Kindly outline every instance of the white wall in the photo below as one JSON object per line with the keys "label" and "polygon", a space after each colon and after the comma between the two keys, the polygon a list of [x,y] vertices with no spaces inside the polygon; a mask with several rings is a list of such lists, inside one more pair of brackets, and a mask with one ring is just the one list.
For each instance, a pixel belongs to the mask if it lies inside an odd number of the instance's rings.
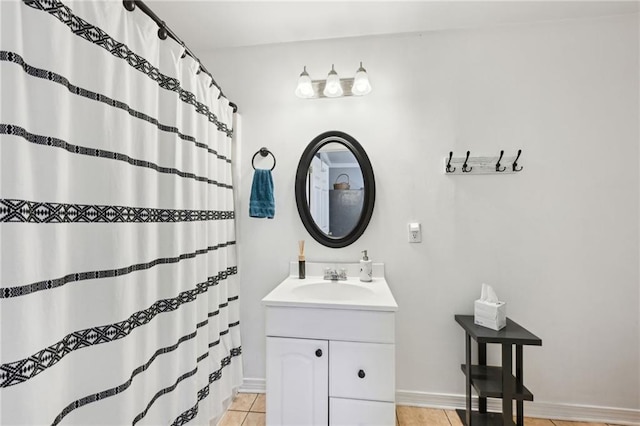
{"label": "white wall", "polygon": [[[264,316],[260,300],[287,275],[289,261],[296,259],[298,239],[307,239],[307,261],[356,261],[364,248],[373,260],[385,262],[387,277],[400,308],[397,315],[397,389],[442,394],[463,394],[463,333],[452,317],[457,313],[471,313],[482,282],[490,283],[508,304],[508,316],[543,338],[543,347],[525,347],[525,378],[537,401],[640,409],[639,246],[638,16],[617,17],[471,30],[276,45],[209,52],[200,57],[231,99],[238,104],[243,118],[243,153],[237,160],[242,179],[239,219],[243,349],[246,378],[264,378]],[[306,145],[321,132],[334,129],[348,132],[364,146],[374,167],[377,190],[375,210],[369,227],[361,239],[345,249],[331,249],[318,245],[306,232],[298,216],[294,196],[294,178],[298,160]],[[324,78],[332,65],[345,77],[352,77],[362,59],[370,75],[374,92],[363,98],[299,100],[293,94],[295,84],[304,64],[314,79]],[[247,201],[251,180],[251,155],[263,145],[275,154],[276,217],[272,220],[249,219]],[[500,176],[444,176],[443,159],[451,149],[459,156],[468,149],[475,155],[495,155],[503,148],[509,156],[522,148],[523,173]],[[406,225],[413,220],[423,224],[423,244],[407,244]]]}

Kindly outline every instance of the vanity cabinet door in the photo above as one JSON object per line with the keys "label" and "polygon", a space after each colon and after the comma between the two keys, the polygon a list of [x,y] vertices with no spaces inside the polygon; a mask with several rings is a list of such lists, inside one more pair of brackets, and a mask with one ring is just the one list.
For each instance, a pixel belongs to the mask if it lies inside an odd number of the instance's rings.
{"label": "vanity cabinet door", "polygon": [[385,344],[336,341],[330,341],[330,397],[351,398],[376,401],[386,401],[391,402],[395,401],[395,344]]}
{"label": "vanity cabinet door", "polygon": [[352,399],[330,398],[330,426],[394,426],[396,422],[395,405],[393,402],[387,402],[369,401]]}
{"label": "vanity cabinet door", "polygon": [[267,337],[267,347],[266,396],[267,412],[266,417],[267,425],[328,425],[328,366],[329,352],[328,341],[320,340]]}

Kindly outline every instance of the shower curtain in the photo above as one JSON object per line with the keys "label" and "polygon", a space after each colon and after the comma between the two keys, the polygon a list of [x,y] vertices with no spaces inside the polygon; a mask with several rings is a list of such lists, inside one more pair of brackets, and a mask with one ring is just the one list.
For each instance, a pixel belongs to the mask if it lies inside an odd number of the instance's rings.
{"label": "shower curtain", "polygon": [[228,102],[207,76],[177,42],[157,38],[157,25],[139,9],[128,13],[120,1],[89,1],[27,0],[0,1],[0,424],[42,425],[209,424],[209,419],[217,417],[240,384],[242,373],[232,171],[233,114]]}

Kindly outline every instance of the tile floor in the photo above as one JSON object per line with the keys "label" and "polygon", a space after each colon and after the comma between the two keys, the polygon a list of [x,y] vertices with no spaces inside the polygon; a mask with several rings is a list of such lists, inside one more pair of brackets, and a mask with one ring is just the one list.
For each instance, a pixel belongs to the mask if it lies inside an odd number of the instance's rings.
{"label": "tile floor", "polygon": [[[239,393],[217,426],[264,426],[266,409],[265,394]],[[448,410],[403,406],[398,406],[396,410],[398,426],[463,426],[454,410]],[[525,418],[525,426],[617,426],[613,424],[574,422],[533,418]]]}
{"label": "tile floor", "polygon": [[266,407],[265,398],[265,394],[243,393],[239,393],[236,397],[222,419],[217,426],[264,426],[266,422],[265,417]]}

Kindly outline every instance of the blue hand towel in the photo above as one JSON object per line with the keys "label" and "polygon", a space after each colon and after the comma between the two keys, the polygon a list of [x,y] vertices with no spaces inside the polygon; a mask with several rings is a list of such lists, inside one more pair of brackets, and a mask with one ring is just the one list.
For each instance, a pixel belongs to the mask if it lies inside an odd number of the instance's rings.
{"label": "blue hand towel", "polygon": [[273,218],[275,214],[275,209],[274,188],[271,170],[265,169],[256,169],[254,172],[250,198],[250,204],[249,211],[250,217],[263,218]]}

